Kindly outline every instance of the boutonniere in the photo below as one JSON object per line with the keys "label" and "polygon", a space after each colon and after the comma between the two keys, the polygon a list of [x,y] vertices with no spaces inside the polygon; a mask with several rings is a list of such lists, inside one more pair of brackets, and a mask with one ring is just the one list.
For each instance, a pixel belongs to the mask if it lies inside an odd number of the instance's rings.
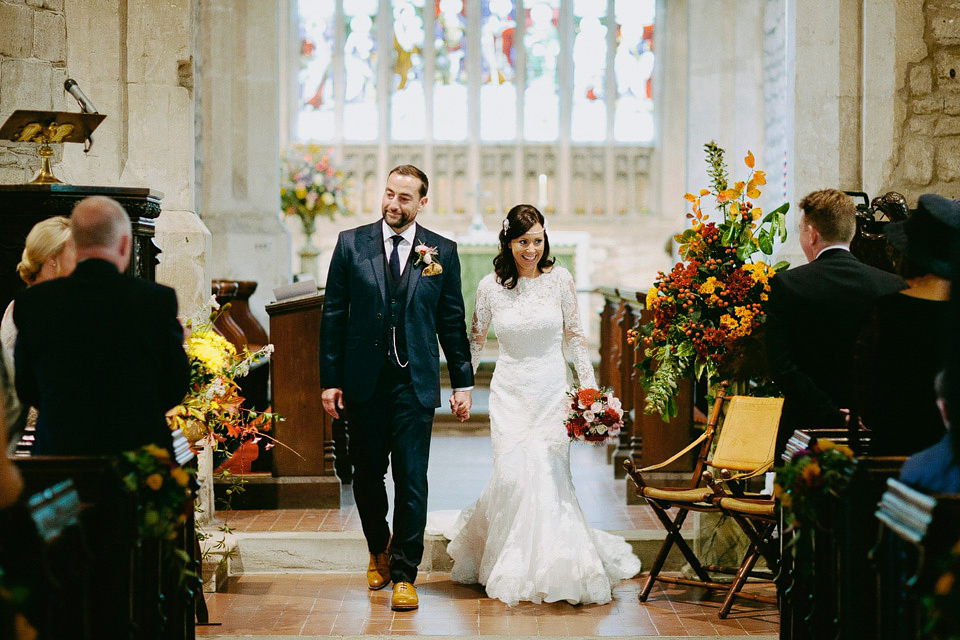
{"label": "boutonniere", "polygon": [[426,265],[422,272],[423,276],[432,276],[442,273],[442,266],[435,260],[438,256],[438,252],[436,247],[430,247],[422,242],[413,249],[419,255],[414,265],[424,264]]}

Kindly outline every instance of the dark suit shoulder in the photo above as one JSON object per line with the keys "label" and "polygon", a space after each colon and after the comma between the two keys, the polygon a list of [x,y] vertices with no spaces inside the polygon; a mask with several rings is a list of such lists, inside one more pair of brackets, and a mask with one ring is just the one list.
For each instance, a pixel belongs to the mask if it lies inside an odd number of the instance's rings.
{"label": "dark suit shoulder", "polygon": [[456,249],[457,245],[455,241],[445,237],[418,224],[417,234],[417,238],[429,245],[434,245],[440,248],[445,248],[447,251]]}

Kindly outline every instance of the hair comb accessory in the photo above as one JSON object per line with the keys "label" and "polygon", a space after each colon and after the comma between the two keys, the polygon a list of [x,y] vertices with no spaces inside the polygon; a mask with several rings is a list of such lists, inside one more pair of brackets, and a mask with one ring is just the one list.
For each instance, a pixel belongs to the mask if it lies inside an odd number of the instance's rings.
{"label": "hair comb accessory", "polygon": [[508,232],[508,231],[510,227],[509,219],[504,219],[502,226],[504,232]]}

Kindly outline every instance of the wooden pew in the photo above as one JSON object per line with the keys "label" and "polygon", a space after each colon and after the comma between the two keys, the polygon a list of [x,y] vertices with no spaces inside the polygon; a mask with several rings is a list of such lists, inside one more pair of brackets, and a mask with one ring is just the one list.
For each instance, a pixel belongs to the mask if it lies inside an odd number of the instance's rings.
{"label": "wooden pew", "polygon": [[[175,541],[142,540],[138,535],[137,497],[124,489],[113,457],[41,456],[14,458],[24,478],[26,502],[4,513],[0,529],[0,563],[12,578],[21,580],[36,596],[27,612],[42,638],[102,639],[193,639],[198,603],[178,588],[179,567],[170,565],[168,550],[185,551],[194,570],[199,573],[200,561],[195,535],[192,508]],[[187,442],[181,437],[175,443],[176,460],[182,465],[195,463]]]}
{"label": "wooden pew", "polygon": [[872,554],[876,567],[876,588],[878,595],[877,621],[878,637],[883,640],[910,640],[917,637],[923,626],[919,598],[924,593],[930,593],[938,576],[937,560],[950,551],[960,537],[960,495],[929,496],[891,478],[875,513],[875,517],[881,524],[881,533]]}

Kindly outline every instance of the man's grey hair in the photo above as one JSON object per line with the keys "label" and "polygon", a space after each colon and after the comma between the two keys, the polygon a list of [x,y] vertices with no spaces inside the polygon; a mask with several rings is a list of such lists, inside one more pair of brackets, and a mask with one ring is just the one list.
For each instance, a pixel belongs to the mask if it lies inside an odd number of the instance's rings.
{"label": "man's grey hair", "polygon": [[[71,231],[75,245],[78,249],[99,247],[106,248],[114,248],[119,244],[121,237],[125,235],[132,238],[132,226],[129,217],[121,205],[113,199],[103,196],[92,196],[80,201],[74,208],[74,212],[71,216]],[[79,209],[81,214],[77,215]]]}

